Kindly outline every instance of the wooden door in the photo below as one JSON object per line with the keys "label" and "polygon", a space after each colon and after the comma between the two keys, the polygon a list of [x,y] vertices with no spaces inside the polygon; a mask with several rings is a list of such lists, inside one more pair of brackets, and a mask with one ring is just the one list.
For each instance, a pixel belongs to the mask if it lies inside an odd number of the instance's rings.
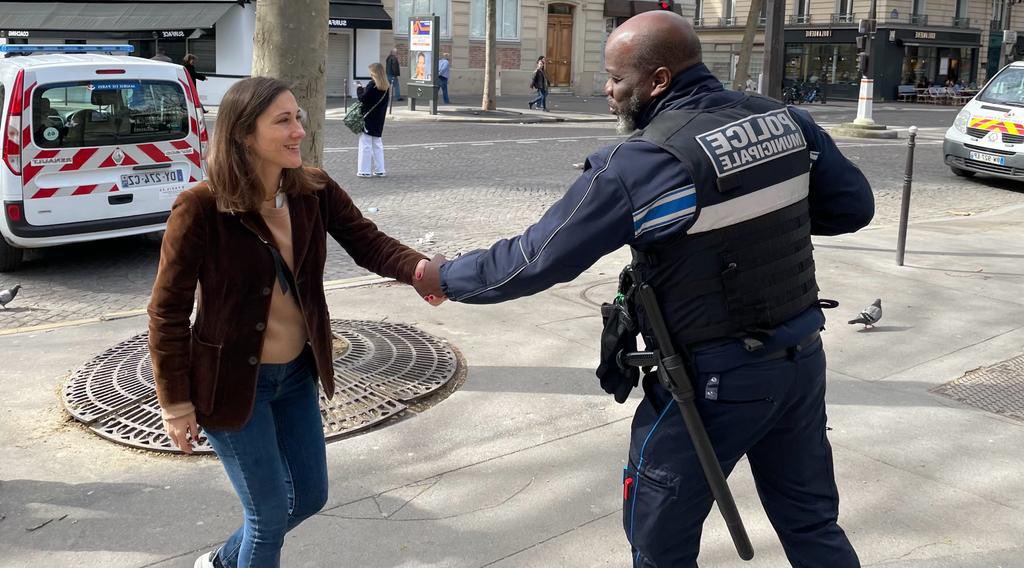
{"label": "wooden door", "polygon": [[564,14],[548,14],[547,27],[546,73],[552,86],[569,86],[571,81],[572,42],[573,16]]}

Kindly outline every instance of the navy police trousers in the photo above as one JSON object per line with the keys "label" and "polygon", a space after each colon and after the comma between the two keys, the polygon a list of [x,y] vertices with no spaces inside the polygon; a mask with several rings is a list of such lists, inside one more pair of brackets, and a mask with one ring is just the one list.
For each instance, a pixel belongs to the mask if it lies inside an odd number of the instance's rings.
{"label": "navy police trousers", "polygon": [[[726,476],[746,454],[763,507],[781,541],[790,563],[795,567],[855,568],[861,564],[843,530],[837,524],[839,499],[834,477],[831,449],[826,436],[825,393],[825,356],[820,339],[813,335],[799,348],[772,352],[772,348],[749,354],[735,339],[694,351],[696,403]],[[712,506],[712,498],[675,401],[651,376],[643,381],[646,395],[634,416],[629,461],[623,476],[623,524],[632,548],[634,568],[695,568],[703,524]]]}

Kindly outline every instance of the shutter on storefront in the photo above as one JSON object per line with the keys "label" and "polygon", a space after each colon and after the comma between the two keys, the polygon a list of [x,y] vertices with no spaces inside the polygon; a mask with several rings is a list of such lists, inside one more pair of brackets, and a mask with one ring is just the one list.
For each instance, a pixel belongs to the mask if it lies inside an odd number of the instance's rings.
{"label": "shutter on storefront", "polygon": [[327,61],[326,84],[326,95],[332,97],[339,97],[345,95],[345,80],[351,77],[349,68],[351,33],[347,32],[329,34]]}

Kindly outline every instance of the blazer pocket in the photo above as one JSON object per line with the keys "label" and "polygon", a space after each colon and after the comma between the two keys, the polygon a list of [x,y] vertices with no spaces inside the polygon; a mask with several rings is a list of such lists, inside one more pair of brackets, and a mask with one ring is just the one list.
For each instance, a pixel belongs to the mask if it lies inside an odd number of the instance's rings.
{"label": "blazer pocket", "polygon": [[199,414],[209,415],[213,409],[215,396],[219,373],[221,346],[212,344],[199,340],[193,331],[191,346],[190,369],[190,392],[192,403]]}

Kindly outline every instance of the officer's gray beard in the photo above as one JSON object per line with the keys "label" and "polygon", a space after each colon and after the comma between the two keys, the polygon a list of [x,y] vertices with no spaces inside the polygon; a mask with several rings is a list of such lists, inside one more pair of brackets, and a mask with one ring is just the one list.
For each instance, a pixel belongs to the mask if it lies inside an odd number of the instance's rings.
{"label": "officer's gray beard", "polygon": [[624,109],[620,109],[616,114],[617,118],[616,130],[618,134],[625,135],[631,134],[636,130],[641,110],[640,94],[638,90],[634,90],[628,102],[628,106]]}

